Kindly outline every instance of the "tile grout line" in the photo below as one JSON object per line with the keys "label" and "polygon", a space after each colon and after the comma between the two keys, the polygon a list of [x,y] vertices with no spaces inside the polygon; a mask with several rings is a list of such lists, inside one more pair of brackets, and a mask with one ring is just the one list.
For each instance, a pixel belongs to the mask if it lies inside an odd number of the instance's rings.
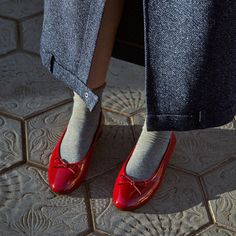
{"label": "tile grout line", "polygon": [[87,202],[89,207],[88,208],[91,221],[92,226],[92,230],[94,230],[90,233],[94,232],[99,234],[100,235],[105,236],[109,236],[111,235],[107,233],[109,232],[105,232],[97,228],[96,227],[96,218],[93,213],[92,208],[91,199],[90,188],[89,186],[91,182],[95,181],[95,177],[93,181],[89,181],[89,182],[85,180],[85,184],[84,182],[86,195],[87,198],[86,198],[88,202]]}
{"label": "tile grout line", "polygon": [[236,229],[235,228],[228,225],[225,225],[219,222],[216,222],[215,225],[224,229],[229,230],[235,233],[236,233]]}
{"label": "tile grout line", "polygon": [[19,121],[20,122],[25,120],[21,117],[16,115],[14,115],[8,112],[0,111],[0,116],[4,116],[11,119]]}
{"label": "tile grout line", "polygon": [[28,115],[23,118],[24,120],[28,120],[36,117],[43,114],[55,109],[56,109],[64,105],[67,105],[71,103],[72,102],[70,97],[69,99],[67,99],[63,101],[59,102],[48,107],[43,109],[36,112],[34,112]]}
{"label": "tile grout line", "polygon": [[90,192],[89,183],[85,182],[87,181],[85,179],[84,185],[85,189],[86,201],[85,200],[87,211],[87,215],[89,215],[89,226],[92,230],[93,231],[94,231],[96,227],[95,227],[96,225],[94,217],[92,211],[92,205],[90,199],[91,201],[91,196]]}
{"label": "tile grout line", "polygon": [[44,14],[44,11],[42,10],[40,11],[35,13],[31,15],[27,16],[21,18],[16,20],[17,21],[20,23],[22,23],[28,20],[31,20],[35,18]]}
{"label": "tile grout line", "polygon": [[181,167],[175,166],[173,163],[172,165],[169,161],[168,166],[168,167],[174,170],[176,170],[192,176],[197,177],[199,176],[199,174],[193,171],[186,169],[185,169]]}
{"label": "tile grout line", "polygon": [[30,160],[28,159],[26,163],[28,166],[31,166],[39,169],[43,171],[47,171],[48,167],[49,166],[44,166],[44,165]]}
{"label": "tile grout line", "polygon": [[189,236],[195,236],[199,233],[201,233],[208,229],[208,228],[213,226],[216,225],[209,222],[200,227],[196,230],[188,235]]}
{"label": "tile grout line", "polygon": [[224,167],[225,165],[229,164],[234,161],[236,160],[236,156],[233,156],[232,154],[232,156],[217,163],[213,165],[208,169],[204,172],[200,173],[200,176],[204,176],[210,173],[215,171],[220,168]]}
{"label": "tile grout line", "polygon": [[208,194],[207,193],[206,188],[203,186],[205,186],[205,182],[202,177],[203,176],[198,176],[197,179],[199,186],[200,190],[201,188],[201,192],[205,205],[206,206],[204,206],[207,212],[209,220],[212,223],[210,224],[214,224],[216,223],[216,219],[210,203]]}
{"label": "tile grout line", "polygon": [[21,161],[18,162],[11,165],[12,166],[7,167],[2,170],[0,170],[0,175],[3,175],[9,172],[10,171],[11,171],[17,168],[26,164],[26,163],[21,160]]}
{"label": "tile grout line", "polygon": [[23,38],[22,26],[20,22],[18,21],[16,21],[16,36],[17,34],[16,43],[16,49],[19,50],[22,48],[23,48],[23,40],[22,36]]}

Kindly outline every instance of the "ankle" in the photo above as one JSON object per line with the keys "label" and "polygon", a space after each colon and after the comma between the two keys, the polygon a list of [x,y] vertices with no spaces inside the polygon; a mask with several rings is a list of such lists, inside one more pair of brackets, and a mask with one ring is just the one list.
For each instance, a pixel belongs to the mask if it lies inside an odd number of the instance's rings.
{"label": "ankle", "polygon": [[90,88],[93,92],[97,92],[99,90],[103,90],[107,85],[107,84],[105,81],[104,83],[97,87]]}

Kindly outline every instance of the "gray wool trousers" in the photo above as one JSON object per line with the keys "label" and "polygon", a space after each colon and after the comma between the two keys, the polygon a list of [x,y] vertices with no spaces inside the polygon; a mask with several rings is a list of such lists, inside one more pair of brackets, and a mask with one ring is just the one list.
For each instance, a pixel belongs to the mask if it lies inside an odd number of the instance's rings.
{"label": "gray wool trousers", "polygon": [[[146,107],[147,130],[167,130],[180,131],[209,128],[222,125],[231,121],[236,113],[236,1],[228,0],[144,0],[139,3],[143,5],[145,65],[145,85]],[[95,47],[99,29],[106,0],[44,0],[44,18],[40,46],[40,55],[44,66],[53,74],[55,78],[62,81],[81,96],[91,111],[99,99],[87,86],[88,75]]]}

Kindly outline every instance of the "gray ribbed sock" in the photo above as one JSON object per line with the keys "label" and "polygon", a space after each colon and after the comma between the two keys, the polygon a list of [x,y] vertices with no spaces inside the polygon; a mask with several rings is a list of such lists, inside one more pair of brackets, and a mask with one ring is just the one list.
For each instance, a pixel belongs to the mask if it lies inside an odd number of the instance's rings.
{"label": "gray ribbed sock", "polygon": [[147,131],[146,126],[146,118],[143,126],[142,130],[135,148],[126,167],[126,173],[131,177],[136,180],[144,180],[150,178],[158,167],[162,159],[167,147],[170,137],[171,131]]}
{"label": "gray ribbed sock", "polygon": [[73,101],[74,99],[72,114],[69,121],[65,135],[63,138],[60,149],[60,152],[62,159],[70,163],[79,161],[84,158],[89,149],[95,132],[98,126],[101,108],[102,94],[106,84],[105,82],[103,85],[99,87],[91,90],[100,98],[92,111],[89,110],[84,102],[78,94],[74,92]]}

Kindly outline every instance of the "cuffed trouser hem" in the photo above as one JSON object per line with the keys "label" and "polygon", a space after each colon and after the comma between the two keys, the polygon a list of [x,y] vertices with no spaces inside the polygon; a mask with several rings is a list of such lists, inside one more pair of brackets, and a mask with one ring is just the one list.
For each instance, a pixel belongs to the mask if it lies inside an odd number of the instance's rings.
{"label": "cuffed trouser hem", "polygon": [[162,131],[166,130],[173,131],[185,131],[189,130],[202,129],[216,127],[226,124],[232,121],[233,120],[236,113],[236,105],[233,105],[233,106],[223,111],[201,111],[198,113],[190,115],[185,115],[167,114],[157,115],[147,114],[146,116],[147,130],[150,131]]}
{"label": "cuffed trouser hem", "polygon": [[92,111],[94,107],[95,107],[97,103],[99,98],[98,97],[91,89],[76,76],[70,71],[65,68],[57,61],[52,53],[48,52],[42,48],[40,53],[42,60],[43,65],[48,69],[55,78],[56,79],[61,81],[71,89],[77,93],[83,100],[90,111]]}
{"label": "cuffed trouser hem", "polygon": [[[80,52],[79,54],[80,56],[77,61],[74,61],[74,65],[71,67],[72,69],[66,67],[65,60],[66,62],[66,58],[60,58],[64,56],[57,53],[57,45],[55,45],[55,48],[51,48],[47,41],[51,39],[49,38],[46,40],[41,40],[45,38],[41,38],[40,43],[40,54],[42,63],[51,73],[56,79],[61,81],[75,92],[82,98],[86,105],[91,112],[98,102],[98,96],[89,88],[87,84],[89,73],[91,67],[92,61],[94,54],[101,22],[102,16],[104,11],[105,1],[100,0],[95,2],[95,4],[92,0],[89,4],[88,18],[86,23],[81,47],[77,48]],[[45,30],[49,30],[47,27]],[[47,26],[47,24],[44,25]]]}

